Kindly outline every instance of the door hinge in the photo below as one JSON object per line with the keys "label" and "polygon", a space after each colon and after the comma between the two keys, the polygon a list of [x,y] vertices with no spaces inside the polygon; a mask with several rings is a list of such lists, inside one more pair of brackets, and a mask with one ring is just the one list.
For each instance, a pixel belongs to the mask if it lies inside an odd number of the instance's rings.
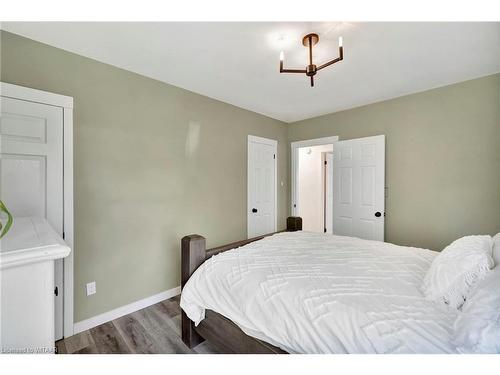
{"label": "door hinge", "polygon": [[276,155],[274,153],[273,155],[273,159],[276,159]]}
{"label": "door hinge", "polygon": [[56,286],[54,290],[55,297],[56,296],[58,296],[58,287]]}
{"label": "door hinge", "polygon": [[293,207],[296,208],[296,204],[294,204]]}
{"label": "door hinge", "polygon": [[65,239],[65,232],[62,233],[62,238]]}
{"label": "door hinge", "polygon": [[328,232],[327,231],[327,230],[328,229],[324,228],[324,233]]}
{"label": "door hinge", "polygon": [[327,165],[327,161],[325,159],[324,164]]}

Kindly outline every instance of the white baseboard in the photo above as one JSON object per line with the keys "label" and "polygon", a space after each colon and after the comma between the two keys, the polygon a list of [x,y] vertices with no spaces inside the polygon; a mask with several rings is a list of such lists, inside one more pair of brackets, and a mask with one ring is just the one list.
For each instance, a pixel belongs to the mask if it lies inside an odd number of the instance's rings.
{"label": "white baseboard", "polygon": [[180,286],[168,290],[151,296],[117,308],[82,321],[76,322],[74,325],[74,334],[76,334],[97,326],[147,307],[180,294],[181,290]]}

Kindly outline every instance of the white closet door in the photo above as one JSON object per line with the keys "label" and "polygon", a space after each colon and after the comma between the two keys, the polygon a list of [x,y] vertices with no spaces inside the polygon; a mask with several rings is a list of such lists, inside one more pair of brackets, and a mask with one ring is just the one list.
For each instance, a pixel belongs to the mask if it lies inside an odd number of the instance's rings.
{"label": "white closet door", "polygon": [[326,198],[325,207],[326,212],[325,215],[325,220],[326,226],[325,224],[326,233],[333,234],[333,166],[332,168],[333,162],[333,153],[328,152],[326,155],[326,179],[325,200]]}
{"label": "white closet door", "polygon": [[247,215],[248,219],[248,237],[250,238],[265,234],[271,233],[276,231],[276,163],[277,141],[258,137],[249,136],[248,141],[248,211]]}
{"label": "white closet door", "polygon": [[[0,166],[0,197],[9,209],[14,217],[31,216],[45,217],[59,235],[63,235],[63,108],[14,99],[1,97],[0,138],[1,155]],[[61,259],[55,262],[55,285],[58,290],[58,295],[55,299],[55,340],[63,337],[63,263]]]}
{"label": "white closet door", "polygon": [[335,142],[334,146],[333,169],[333,234],[351,236],[366,239],[384,241],[384,216],[385,199],[384,195],[385,175],[385,135]]}

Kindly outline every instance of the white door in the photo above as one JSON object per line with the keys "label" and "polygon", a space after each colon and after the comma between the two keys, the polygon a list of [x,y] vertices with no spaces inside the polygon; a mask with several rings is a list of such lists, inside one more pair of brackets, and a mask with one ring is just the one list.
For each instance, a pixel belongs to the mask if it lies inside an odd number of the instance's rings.
{"label": "white door", "polygon": [[247,220],[248,226],[247,230],[248,238],[254,237],[265,234],[271,233],[276,231],[276,163],[277,141],[253,136],[248,136],[248,193]]}
{"label": "white door", "polygon": [[332,169],[333,161],[333,153],[328,152],[325,156],[325,232],[331,234],[333,233],[333,167]]}
{"label": "white door", "polygon": [[333,170],[333,234],[357,237],[365,239],[384,241],[384,215],[385,200],[384,196],[385,174],[385,135],[334,142]]}
{"label": "white door", "polygon": [[[2,97],[1,102],[0,133],[1,140],[0,145],[1,156],[0,161],[0,198],[6,205],[14,217],[14,226],[16,216],[36,216],[45,217],[57,233],[63,236],[63,109],[58,107]],[[63,335],[63,260],[58,260],[55,264],[55,287],[57,287],[57,297],[55,297],[55,339],[61,339]]]}

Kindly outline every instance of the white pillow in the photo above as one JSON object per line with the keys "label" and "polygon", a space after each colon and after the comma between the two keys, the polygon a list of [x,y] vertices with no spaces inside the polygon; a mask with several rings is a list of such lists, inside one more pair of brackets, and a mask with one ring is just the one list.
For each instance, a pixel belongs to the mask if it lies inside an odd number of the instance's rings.
{"label": "white pillow", "polygon": [[477,284],[470,296],[465,303],[454,324],[455,331],[453,340],[459,351],[463,353],[500,353],[500,269],[498,268],[489,272],[483,280]]}
{"label": "white pillow", "polygon": [[492,250],[492,237],[485,235],[476,236],[468,236],[460,238],[449,245],[434,259],[424,278],[422,290],[427,299],[446,304],[454,308],[458,309],[462,306],[470,291],[476,282],[482,279],[489,270],[493,267]]}
{"label": "white pillow", "polygon": [[499,233],[493,237],[493,243],[494,241],[492,255],[496,266],[500,265],[500,233]]}

